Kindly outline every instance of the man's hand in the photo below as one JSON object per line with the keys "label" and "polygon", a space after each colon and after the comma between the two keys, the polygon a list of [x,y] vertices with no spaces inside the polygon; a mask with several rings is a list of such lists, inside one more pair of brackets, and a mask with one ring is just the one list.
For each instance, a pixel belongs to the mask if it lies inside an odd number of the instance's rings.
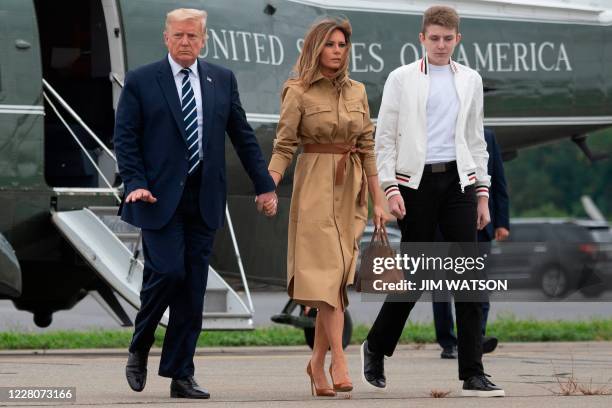
{"label": "man's hand", "polygon": [[276,214],[277,210],[278,199],[276,193],[273,191],[271,192],[264,193],[257,196],[255,202],[256,200],[257,211],[261,213],[262,211],[266,216],[271,217]]}
{"label": "man's hand", "polygon": [[477,229],[480,230],[484,229],[490,222],[490,216],[488,204],[488,197],[480,196],[478,197],[477,216]]}
{"label": "man's hand", "polygon": [[393,216],[394,215],[397,219],[403,219],[406,213],[404,201],[401,195],[397,194],[388,199],[389,210]]}
{"label": "man's hand", "polygon": [[495,229],[495,238],[493,238],[497,241],[503,241],[507,239],[510,233],[509,230],[503,227],[499,227]]}
{"label": "man's hand", "polygon": [[145,189],[136,189],[127,196],[125,200],[126,203],[130,203],[138,201],[142,201],[150,203],[154,203],[158,201],[151,193],[151,192]]}

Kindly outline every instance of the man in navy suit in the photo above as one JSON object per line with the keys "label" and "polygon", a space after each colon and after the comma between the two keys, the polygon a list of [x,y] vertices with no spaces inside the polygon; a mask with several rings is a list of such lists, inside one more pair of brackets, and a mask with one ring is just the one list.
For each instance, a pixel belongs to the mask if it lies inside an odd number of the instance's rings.
{"label": "man in navy suit", "polygon": [[137,315],[126,370],[127,382],[134,391],[143,391],[146,381],[148,352],[154,341],[154,333],[166,308],[170,307],[170,315],[161,355],[159,375],[171,378],[171,397],[194,398],[209,398],[210,394],[195,382],[193,358],[202,323],[203,306],[211,251],[215,232],[223,224],[226,202],[225,137],[226,132],[255,187],[257,208],[270,216],[276,212],[275,184],[269,175],[261,150],[241,106],[235,77],[231,71],[197,58],[206,41],[206,13],[200,10],[178,9],[167,13],[164,35],[168,53],[162,60],[139,68],[128,73],[117,109],[114,143],[126,195],[121,212],[122,219],[142,229],[144,265],[140,310]]}
{"label": "man in navy suit", "polygon": [[[509,235],[509,199],[501,154],[493,132],[486,128],[484,132],[489,155],[488,166],[488,173],[491,177],[491,186],[489,190],[489,207],[491,222],[483,229],[478,231],[478,240],[481,244],[482,251],[488,252],[491,240],[504,241]],[[450,359],[457,358],[457,339],[453,328],[454,324],[451,306],[450,302],[433,302],[433,311],[436,334],[436,338],[442,349],[441,358]],[[483,353],[490,353],[496,348],[498,341],[496,337],[485,337],[486,327],[490,305],[488,301],[482,302],[483,316],[482,324],[483,344]]]}

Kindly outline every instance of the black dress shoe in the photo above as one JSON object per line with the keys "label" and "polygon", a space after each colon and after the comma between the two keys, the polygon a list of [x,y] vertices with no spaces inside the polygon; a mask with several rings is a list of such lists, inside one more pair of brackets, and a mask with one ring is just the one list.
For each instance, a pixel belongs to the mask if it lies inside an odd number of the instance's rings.
{"label": "black dress shoe", "polygon": [[483,354],[490,353],[495,350],[498,344],[498,339],[495,337],[490,337],[484,336],[483,339],[482,344]]}
{"label": "black dress shoe", "polygon": [[181,398],[204,399],[209,399],[210,395],[208,391],[198,385],[193,376],[183,378],[179,379],[172,379],[170,387],[170,394],[172,398]]}
{"label": "black dress shoe", "polygon": [[457,351],[456,347],[450,346],[452,347],[447,347],[442,350],[440,357],[443,359],[457,359]]}
{"label": "black dress shoe", "polygon": [[132,390],[139,392],[145,388],[147,373],[147,368],[148,352],[141,351],[137,351],[133,353],[129,353],[128,360],[126,366],[126,378],[128,383]]}
{"label": "black dress shoe", "polygon": [[503,389],[497,386],[487,379],[486,373],[481,375],[473,376],[464,381],[461,396],[484,397],[504,397],[505,393]]}
{"label": "black dress shoe", "polygon": [[362,365],[361,368],[362,380],[365,385],[375,388],[377,390],[384,390],[386,386],[386,378],[384,372],[384,355],[380,355],[373,352],[369,349],[367,339],[361,346],[361,361]]}

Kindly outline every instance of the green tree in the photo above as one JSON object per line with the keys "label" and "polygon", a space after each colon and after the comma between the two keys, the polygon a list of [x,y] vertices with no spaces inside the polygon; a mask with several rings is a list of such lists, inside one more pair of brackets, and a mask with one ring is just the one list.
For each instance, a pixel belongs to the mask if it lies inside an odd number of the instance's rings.
{"label": "green tree", "polygon": [[[591,163],[572,141],[567,140],[561,142],[520,151],[517,158],[505,163],[505,168],[509,191],[512,216],[565,217],[586,217],[579,198],[583,195],[589,195],[607,218],[612,220],[612,190],[610,181],[612,177],[612,158]],[[589,138],[589,144],[594,152],[605,152],[612,153],[612,128],[592,134]]]}

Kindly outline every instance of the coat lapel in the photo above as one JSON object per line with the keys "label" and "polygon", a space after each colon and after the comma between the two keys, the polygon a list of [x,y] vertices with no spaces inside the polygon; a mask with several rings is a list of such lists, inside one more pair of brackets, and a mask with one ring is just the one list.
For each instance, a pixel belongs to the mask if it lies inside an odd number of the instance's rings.
{"label": "coat lapel", "polygon": [[215,78],[214,78],[209,65],[204,61],[198,59],[198,66],[202,98],[203,120],[202,150],[204,155],[206,155],[207,148],[209,137],[212,131],[212,123],[213,118],[215,97],[214,89],[215,83],[214,85]]}
{"label": "coat lapel", "polygon": [[158,72],[157,79],[167,103],[174,118],[178,128],[182,136],[183,142],[186,139],[184,122],[179,101],[179,96],[169,63],[167,59],[165,59],[160,62],[160,68]]}

